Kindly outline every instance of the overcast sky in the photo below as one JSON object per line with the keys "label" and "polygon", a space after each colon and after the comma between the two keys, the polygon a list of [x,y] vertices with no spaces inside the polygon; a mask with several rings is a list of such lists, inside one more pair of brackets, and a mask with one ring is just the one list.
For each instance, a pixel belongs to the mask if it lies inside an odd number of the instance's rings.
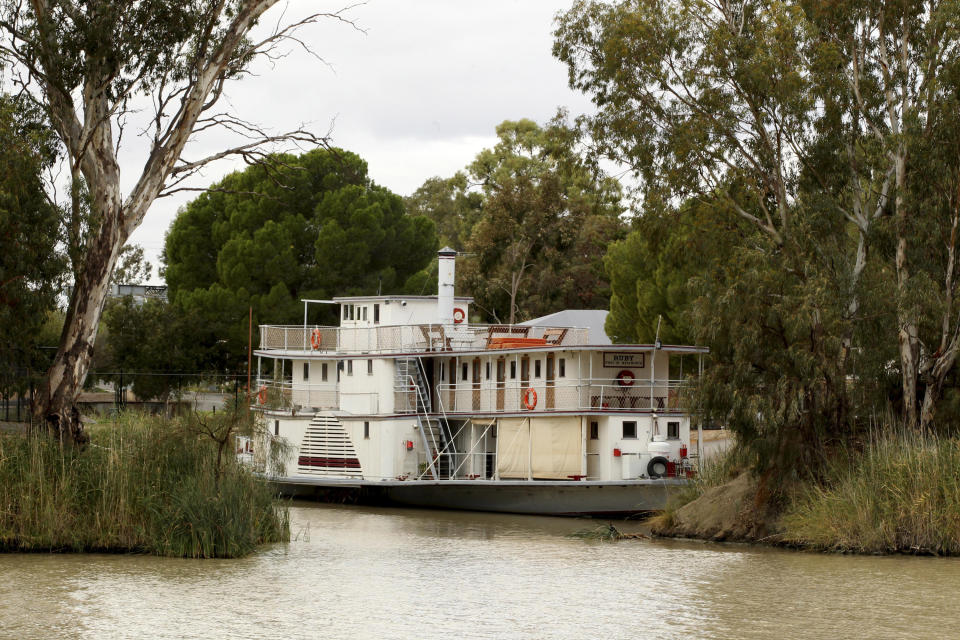
{"label": "overcast sky", "polygon": [[[573,0],[484,0],[418,0],[414,2],[371,0],[347,13],[364,32],[331,20],[305,29],[300,33],[327,65],[297,49],[273,66],[258,65],[253,76],[232,85],[227,91],[228,106],[237,114],[277,132],[307,123],[322,134],[332,125],[333,144],[357,153],[368,162],[371,179],[399,194],[408,196],[430,176],[448,176],[467,165],[480,150],[495,143],[494,126],[506,119],[530,118],[543,123],[562,105],[574,115],[591,109],[587,98],[567,88],[566,68],[550,54],[555,15],[568,9]],[[197,194],[184,194],[157,200],[130,241],[143,246],[154,265],[154,282],[164,235],[179,208]],[[281,19],[293,19],[319,7],[329,12],[344,5],[299,0],[267,12],[263,28]],[[120,159],[128,189],[142,166],[142,150],[133,145]],[[190,160],[224,148],[230,140],[210,138],[196,141],[184,154]],[[193,183],[205,187],[243,164],[220,162]]]}

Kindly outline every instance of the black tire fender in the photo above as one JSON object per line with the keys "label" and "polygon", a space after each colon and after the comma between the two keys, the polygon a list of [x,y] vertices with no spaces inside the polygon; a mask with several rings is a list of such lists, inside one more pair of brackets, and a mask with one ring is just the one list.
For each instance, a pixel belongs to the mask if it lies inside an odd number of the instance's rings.
{"label": "black tire fender", "polygon": [[[650,460],[647,466],[647,475],[651,478],[659,478],[667,476],[668,460],[662,456],[656,456]],[[662,464],[662,471],[658,471],[658,469]]]}

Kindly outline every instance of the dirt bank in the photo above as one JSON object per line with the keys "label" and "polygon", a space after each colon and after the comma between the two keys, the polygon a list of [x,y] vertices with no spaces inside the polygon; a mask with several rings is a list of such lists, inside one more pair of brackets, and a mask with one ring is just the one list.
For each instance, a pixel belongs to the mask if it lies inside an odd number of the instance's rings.
{"label": "dirt bank", "polygon": [[664,514],[651,521],[651,529],[654,535],[669,537],[682,537],[718,541],[739,541],[746,542],[769,541],[772,534],[776,533],[770,523],[774,520],[766,510],[756,507],[757,481],[748,473],[744,473],[728,483],[708,489],[698,498],[678,509]]}

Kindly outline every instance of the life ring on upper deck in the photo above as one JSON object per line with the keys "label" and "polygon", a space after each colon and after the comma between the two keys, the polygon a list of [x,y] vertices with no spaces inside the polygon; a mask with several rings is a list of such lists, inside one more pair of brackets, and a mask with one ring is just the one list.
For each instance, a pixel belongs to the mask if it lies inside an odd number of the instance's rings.
{"label": "life ring on upper deck", "polygon": [[523,401],[525,406],[528,410],[532,410],[536,407],[537,403],[537,394],[535,390],[531,387],[532,388],[527,388],[523,395]]}
{"label": "life ring on upper deck", "polygon": [[453,320],[455,324],[459,324],[464,322],[465,318],[465,311],[461,308],[456,307],[453,311]]}
{"label": "life ring on upper deck", "polygon": [[267,389],[266,385],[260,385],[257,395],[258,402],[261,404],[265,404],[267,399]]}
{"label": "life ring on upper deck", "polygon": [[313,350],[317,350],[321,347],[322,343],[322,336],[320,328],[314,328],[311,334],[311,346]]}
{"label": "life ring on upper deck", "polygon": [[635,380],[635,376],[633,372],[629,370],[622,370],[616,375],[616,380],[619,386],[624,387],[628,387],[633,385]]}

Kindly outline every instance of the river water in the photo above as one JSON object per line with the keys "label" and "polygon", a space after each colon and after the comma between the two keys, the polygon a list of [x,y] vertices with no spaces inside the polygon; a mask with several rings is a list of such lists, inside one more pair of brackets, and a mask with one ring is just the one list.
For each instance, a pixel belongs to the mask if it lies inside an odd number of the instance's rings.
{"label": "river water", "polygon": [[[240,560],[201,561],[124,555],[0,555],[0,638],[32,638],[818,638],[951,638],[960,635],[960,610],[955,606],[960,587],[960,559],[824,555],[740,546],[657,540],[588,541],[569,535],[602,524],[591,520],[357,507],[296,503],[291,512],[294,540]],[[623,530],[636,530],[640,525],[616,523]]]}

